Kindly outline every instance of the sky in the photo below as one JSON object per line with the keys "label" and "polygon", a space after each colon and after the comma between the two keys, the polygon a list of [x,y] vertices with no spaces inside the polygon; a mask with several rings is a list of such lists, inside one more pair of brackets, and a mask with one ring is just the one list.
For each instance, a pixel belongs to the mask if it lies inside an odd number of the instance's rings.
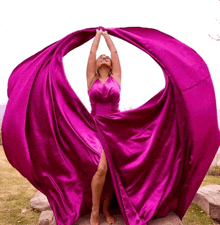
{"label": "sky", "polygon": [[[215,89],[218,109],[220,109],[220,42],[216,41],[209,37],[210,33],[214,38],[220,31],[220,24],[215,20],[220,17],[220,0],[187,0],[183,1],[169,0],[153,0],[122,1],[114,0],[108,1],[92,0],[77,1],[69,0],[31,0],[12,0],[6,1],[0,0],[0,104],[7,104],[7,85],[8,79],[13,69],[24,60],[52,43],[59,40],[72,32],[86,28],[102,26],[107,28],[110,27],[126,27],[133,26],[153,28],[164,32],[176,38],[194,49],[205,61],[209,68]],[[122,69],[122,86],[120,106],[121,110],[140,106],[162,89],[165,85],[162,70],[148,55],[139,49],[128,43],[115,37],[111,37],[118,51]],[[89,99],[87,94],[86,75],[86,67],[89,53],[93,39],[67,54],[63,59],[66,76],[76,93],[88,109],[90,109]],[[109,55],[108,49],[102,37],[97,54],[98,55],[103,53]]]}

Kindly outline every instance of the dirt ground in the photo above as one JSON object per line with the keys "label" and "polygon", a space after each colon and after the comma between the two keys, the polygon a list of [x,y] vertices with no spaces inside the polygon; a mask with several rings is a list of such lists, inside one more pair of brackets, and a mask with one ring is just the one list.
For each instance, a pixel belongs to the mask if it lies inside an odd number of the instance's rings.
{"label": "dirt ground", "polygon": [[5,153],[4,152],[3,147],[4,146],[0,145],[0,161],[2,159],[6,159]]}

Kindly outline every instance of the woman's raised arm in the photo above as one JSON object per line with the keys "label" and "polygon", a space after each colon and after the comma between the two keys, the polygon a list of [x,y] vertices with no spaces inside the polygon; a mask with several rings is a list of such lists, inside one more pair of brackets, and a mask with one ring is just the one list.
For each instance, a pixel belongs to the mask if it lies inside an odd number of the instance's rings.
{"label": "woman's raised arm", "polygon": [[86,71],[87,77],[87,83],[88,89],[89,89],[96,74],[96,53],[99,45],[100,39],[102,32],[102,30],[96,30],[96,35],[93,42],[90,52],[89,59],[88,57],[87,69],[87,73]]}
{"label": "woman's raised arm", "polygon": [[103,31],[102,34],[104,37],[108,47],[111,53],[112,67],[112,76],[117,80],[120,85],[121,83],[121,69],[119,57],[116,49],[115,46],[107,32],[108,31]]}

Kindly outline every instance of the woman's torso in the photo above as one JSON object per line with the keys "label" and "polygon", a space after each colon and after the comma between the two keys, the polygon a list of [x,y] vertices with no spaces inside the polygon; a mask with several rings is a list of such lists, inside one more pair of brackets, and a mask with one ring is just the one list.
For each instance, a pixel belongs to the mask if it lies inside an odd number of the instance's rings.
{"label": "woman's torso", "polygon": [[102,115],[106,115],[114,113],[119,111],[120,91],[120,86],[118,82],[111,76],[109,76],[105,83],[102,83],[99,79],[95,80],[88,92],[91,105],[92,109],[91,113],[93,116]]}

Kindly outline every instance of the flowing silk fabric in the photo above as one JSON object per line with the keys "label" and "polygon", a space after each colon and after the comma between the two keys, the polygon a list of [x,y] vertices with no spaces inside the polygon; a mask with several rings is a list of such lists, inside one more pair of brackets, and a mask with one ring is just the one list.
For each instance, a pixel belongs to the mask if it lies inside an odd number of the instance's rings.
{"label": "flowing silk fabric", "polygon": [[58,224],[71,225],[78,220],[79,216],[91,209],[91,181],[99,163],[102,147],[104,148],[114,188],[120,208],[126,224],[137,225],[146,224],[151,218],[162,217],[172,210],[182,218],[201,183],[211,163],[220,143],[215,98],[213,86],[207,66],[200,56],[192,49],[172,37],[157,30],[137,27],[131,28],[114,28],[106,29],[109,34],[122,39],[141,49],[154,58],[163,70],[167,85],[154,97],[139,108],[128,111],[114,113],[108,116],[101,116],[92,117],[74,92],[66,79],[63,66],[62,57],[70,51],[86,42],[95,36],[96,28],[91,28],[77,31],[54,43],[21,63],[11,74],[8,85],[8,93],[9,99],[2,125],[3,143],[6,155],[11,164],[39,190],[46,194],[53,210]]}

